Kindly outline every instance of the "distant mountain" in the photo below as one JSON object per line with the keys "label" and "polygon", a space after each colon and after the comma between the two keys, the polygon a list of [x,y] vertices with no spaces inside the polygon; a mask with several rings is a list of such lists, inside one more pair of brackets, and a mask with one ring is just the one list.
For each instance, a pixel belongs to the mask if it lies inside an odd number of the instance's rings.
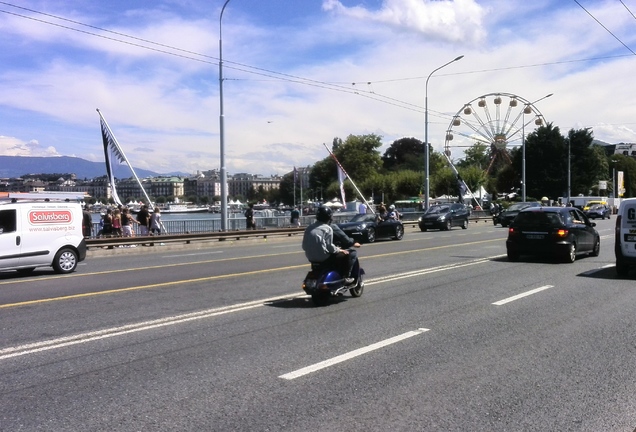
{"label": "distant mountain", "polygon": [[[30,174],[62,174],[71,173],[75,174],[78,179],[90,179],[107,175],[105,162],[92,162],[80,158],[63,156],[59,157],[38,157],[16,156],[0,156],[0,178],[16,178]],[[185,176],[188,174],[180,173],[173,173],[161,174],[151,171],[134,167],[135,172],[140,178],[164,175],[176,175]],[[128,178],[132,176],[129,166],[116,164],[114,168],[116,178]]]}

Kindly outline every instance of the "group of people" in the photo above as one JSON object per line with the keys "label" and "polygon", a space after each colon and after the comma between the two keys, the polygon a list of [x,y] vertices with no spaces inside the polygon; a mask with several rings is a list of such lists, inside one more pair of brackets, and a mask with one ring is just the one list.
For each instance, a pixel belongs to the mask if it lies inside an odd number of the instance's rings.
{"label": "group of people", "polygon": [[159,235],[165,228],[162,223],[160,209],[156,206],[151,214],[147,205],[142,205],[135,218],[128,207],[120,205],[113,209],[109,208],[102,216],[99,224],[100,229],[96,237],[131,237],[135,235],[136,230],[132,228],[136,225],[139,229],[139,234],[143,236],[152,235]]}

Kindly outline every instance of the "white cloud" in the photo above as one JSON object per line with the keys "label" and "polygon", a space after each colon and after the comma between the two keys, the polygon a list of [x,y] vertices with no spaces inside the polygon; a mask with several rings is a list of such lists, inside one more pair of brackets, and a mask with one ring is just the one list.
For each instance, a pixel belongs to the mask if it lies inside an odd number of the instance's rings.
{"label": "white cloud", "polygon": [[7,156],[37,156],[42,157],[61,156],[54,147],[49,147],[43,148],[35,139],[27,142],[21,140],[13,137],[0,136],[0,154]]}
{"label": "white cloud", "polygon": [[473,0],[438,1],[418,0],[384,0],[381,8],[375,12],[361,6],[345,7],[339,0],[323,0],[323,9],[341,15],[353,18],[357,20],[374,22],[378,24],[388,25],[401,30],[409,30],[436,39],[457,42],[461,41],[465,42],[478,43],[484,39],[486,33],[482,23],[486,10]]}

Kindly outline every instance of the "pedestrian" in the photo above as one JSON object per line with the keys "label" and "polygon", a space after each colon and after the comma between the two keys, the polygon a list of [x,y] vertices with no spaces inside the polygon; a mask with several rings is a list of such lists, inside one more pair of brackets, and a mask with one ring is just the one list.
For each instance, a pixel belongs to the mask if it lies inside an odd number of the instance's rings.
{"label": "pedestrian", "polygon": [[90,213],[88,211],[87,207],[85,206],[83,210],[83,221],[82,225],[83,231],[83,236],[86,238],[90,238],[92,234],[92,217]]}
{"label": "pedestrian", "polygon": [[149,220],[150,228],[151,235],[160,235],[163,227],[163,224],[161,220],[161,216],[159,207],[155,207],[155,208]]}
{"label": "pedestrian", "polygon": [[365,203],[363,202],[361,202],[358,207],[358,213],[361,214],[366,214],[367,212],[367,207]]}
{"label": "pedestrian", "polygon": [[253,211],[254,204],[250,203],[244,213],[244,215],[246,219],[246,229],[248,230],[253,229],[251,230],[256,230],[256,226],[254,216],[254,209]]}
{"label": "pedestrian", "polygon": [[149,233],[150,214],[148,210],[148,206],[143,204],[137,214],[137,220],[139,228],[140,234],[141,235],[146,237]]}
{"label": "pedestrian", "polygon": [[113,211],[112,216],[112,233],[117,237],[121,237],[122,235],[121,213],[121,211],[119,207]]}
{"label": "pedestrian", "polygon": [[294,207],[292,211],[291,212],[291,219],[290,217],[291,226],[299,227],[300,225],[300,215],[299,211],[297,207]]}
{"label": "pedestrian", "polygon": [[121,225],[122,233],[123,237],[130,237],[134,236],[134,232],[132,228],[133,224],[137,222],[132,216],[129,209],[127,207],[123,207],[121,213]]}
{"label": "pedestrian", "polygon": [[112,211],[109,207],[101,217],[100,224],[101,228],[97,235],[98,238],[103,237],[111,237],[113,232],[112,227]]}

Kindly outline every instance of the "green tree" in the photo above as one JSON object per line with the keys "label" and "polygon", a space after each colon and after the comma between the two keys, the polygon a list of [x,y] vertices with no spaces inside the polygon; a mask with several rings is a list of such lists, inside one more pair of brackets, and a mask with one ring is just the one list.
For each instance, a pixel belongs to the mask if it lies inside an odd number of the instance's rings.
{"label": "green tree", "polygon": [[[563,194],[565,189],[564,178],[564,173],[567,174],[567,147],[565,141],[558,128],[549,123],[547,125],[539,127],[528,136],[525,141],[526,167],[526,197],[539,197],[546,196],[555,199]],[[514,164],[519,173],[522,173],[522,151],[514,153]]]}
{"label": "green tree", "polygon": [[476,167],[484,171],[488,168],[490,162],[489,147],[485,144],[477,142],[471,147],[465,150],[465,155],[464,159],[459,160],[456,164],[457,167],[465,168],[468,167]]}
{"label": "green tree", "polygon": [[[607,158],[601,153],[594,149],[593,142],[593,138],[591,130],[587,129],[581,129],[577,130],[571,129],[565,139],[565,145],[569,148],[570,158],[570,169],[571,197],[580,194],[588,195],[594,187],[598,188],[598,184],[599,180],[605,179],[608,168]],[[567,168],[566,170],[565,184],[567,185]]]}
{"label": "green tree", "polygon": [[424,169],[424,146],[421,141],[413,137],[404,137],[393,142],[387,149],[382,157],[383,167],[387,170],[392,171],[409,170],[422,172]]}
{"label": "green tree", "polygon": [[367,135],[349,135],[344,142],[334,138],[333,148],[333,152],[342,166],[350,177],[356,184],[362,182],[375,173],[381,170],[382,166],[382,161],[378,149],[382,146],[381,137],[372,133]]}

